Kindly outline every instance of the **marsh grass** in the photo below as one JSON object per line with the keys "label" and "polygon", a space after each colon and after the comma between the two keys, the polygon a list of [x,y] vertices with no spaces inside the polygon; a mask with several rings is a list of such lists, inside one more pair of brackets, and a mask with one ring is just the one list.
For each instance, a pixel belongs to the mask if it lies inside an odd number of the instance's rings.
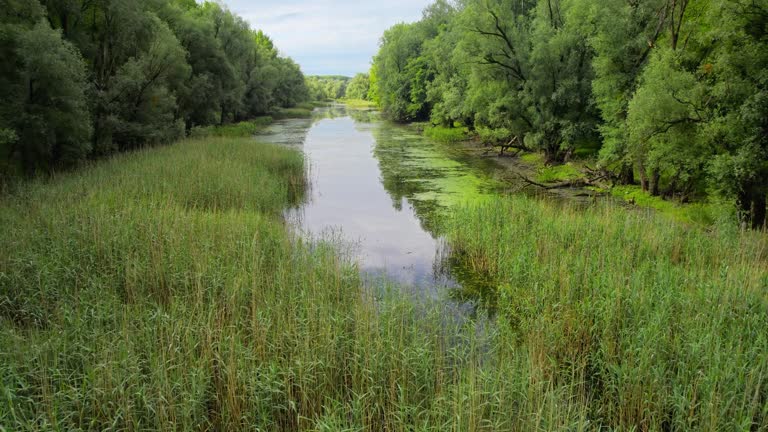
{"label": "marsh grass", "polygon": [[378,304],[363,287],[356,266],[340,258],[332,244],[293,239],[282,218],[283,210],[301,201],[306,171],[300,153],[243,139],[206,138],[120,156],[58,178],[27,183],[15,194],[2,197],[0,264],[0,426],[8,430],[402,430],[417,424],[436,430],[443,424],[480,422],[459,416],[466,407],[462,394],[452,394],[462,361],[457,349],[449,352],[435,312],[430,319],[419,319],[408,301],[384,301],[386,291],[377,290]]}
{"label": "marsh grass", "polygon": [[559,208],[528,199],[501,199],[459,210],[447,227],[455,256],[496,284],[500,299],[496,323],[485,332],[447,319],[441,306],[412,303],[384,281],[372,289],[365,288],[355,264],[342,257],[333,243],[293,237],[281,213],[302,201],[306,184],[301,153],[244,139],[205,138],[123,155],[53,179],[28,182],[0,202],[0,425],[7,430],[194,430],[365,431],[636,430],[761,430],[766,428],[766,311],[766,239],[730,231],[708,233],[643,214],[609,208],[585,211]]}
{"label": "marsh grass", "polygon": [[454,256],[473,271],[492,280],[498,289],[499,333],[508,349],[502,355],[525,359],[530,379],[544,381],[551,388],[533,398],[546,398],[551,392],[571,394],[574,409],[594,427],[605,425],[622,430],[766,430],[768,426],[768,272],[768,240],[763,233],[740,232],[736,227],[724,226],[709,231],[688,227],[646,211],[630,211],[608,204],[585,210],[522,198],[508,198],[459,209],[447,225]]}
{"label": "marsh grass", "polygon": [[223,125],[217,125],[193,128],[189,136],[194,138],[217,137],[239,138],[244,137],[252,137],[268,126],[273,122],[273,118],[269,116],[263,116],[247,121]]}
{"label": "marsh grass", "polygon": [[464,141],[468,139],[468,129],[465,127],[450,127],[429,125],[424,130],[424,135],[427,137],[440,142],[452,143]]}

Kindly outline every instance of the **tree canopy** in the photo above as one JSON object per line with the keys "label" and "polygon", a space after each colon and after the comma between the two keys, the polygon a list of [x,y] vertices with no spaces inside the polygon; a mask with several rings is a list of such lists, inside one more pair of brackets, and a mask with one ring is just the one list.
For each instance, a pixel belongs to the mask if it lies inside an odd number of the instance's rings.
{"label": "tree canopy", "polygon": [[0,68],[0,166],[3,178],[69,166],[88,158],[174,140],[193,127],[237,121],[268,113],[276,108],[294,106],[310,97],[303,74],[295,62],[280,55],[271,39],[262,32],[252,29],[246,21],[216,2],[199,3],[187,0],[6,0],[0,14],[0,50],[4,59]]}
{"label": "tree canopy", "polygon": [[688,200],[718,196],[737,203],[743,217],[755,226],[764,226],[768,191],[768,22],[768,0],[547,0],[463,0],[455,3],[439,0],[425,10],[422,21],[395,25],[384,33],[369,78],[370,93],[389,117],[397,121],[429,121],[437,125],[470,127],[482,140],[543,153],[548,163],[567,162],[580,149],[598,149],[597,166],[617,183],[639,183],[649,194]]}

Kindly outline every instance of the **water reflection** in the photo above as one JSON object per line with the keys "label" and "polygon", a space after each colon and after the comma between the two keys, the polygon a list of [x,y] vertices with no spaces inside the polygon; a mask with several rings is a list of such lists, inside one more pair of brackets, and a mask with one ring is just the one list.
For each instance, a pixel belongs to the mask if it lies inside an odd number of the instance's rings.
{"label": "water reflection", "polygon": [[480,200],[498,192],[499,185],[478,167],[461,160],[466,155],[454,152],[451,147],[431,142],[412,130],[381,121],[375,111],[347,110],[342,104],[316,110],[313,118],[279,121],[260,136],[260,140],[299,147],[306,153],[310,166],[311,190],[305,205],[290,211],[287,218],[309,236],[331,236],[344,239],[351,252],[357,257],[361,271],[372,280],[383,277],[398,282],[400,286],[422,298],[437,299],[451,298],[458,311],[473,313],[476,305],[492,310],[489,282],[479,280],[461,269],[461,262],[452,256],[440,236],[441,213],[446,207],[470,200]]}

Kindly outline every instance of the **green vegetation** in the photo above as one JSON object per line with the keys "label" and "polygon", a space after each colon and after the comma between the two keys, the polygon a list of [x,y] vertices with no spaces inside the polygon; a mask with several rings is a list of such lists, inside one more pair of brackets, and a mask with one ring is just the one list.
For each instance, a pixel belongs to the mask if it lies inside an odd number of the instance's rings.
{"label": "green vegetation", "polygon": [[626,202],[640,207],[653,209],[664,215],[670,216],[680,222],[697,224],[705,226],[710,226],[728,222],[734,219],[734,208],[727,203],[715,201],[701,202],[683,204],[652,196],[642,190],[639,186],[634,185],[614,186],[610,191],[611,195],[620,198]]}
{"label": "green vegetation", "polygon": [[371,79],[369,75],[361,73],[352,78],[341,76],[311,76],[307,78],[307,84],[310,96],[313,101],[331,101],[340,100],[352,107],[361,107],[365,108],[377,105],[370,96],[371,88]]}
{"label": "green vegetation", "polygon": [[466,140],[468,136],[468,128],[458,127],[427,126],[424,130],[424,135],[437,141],[444,142],[458,142]]}
{"label": "green vegetation", "polygon": [[573,180],[584,177],[584,173],[572,163],[567,163],[562,165],[546,166],[540,169],[537,174],[537,180],[544,183]]}
{"label": "green vegetation", "polygon": [[471,0],[454,3],[436,0],[417,23],[396,25],[385,32],[370,75],[370,93],[389,117],[400,122],[425,121],[447,126],[460,121],[488,145],[511,145],[516,150],[542,152],[548,164],[559,165],[577,156],[598,155],[599,176],[619,185],[638,185],[651,196],[683,202],[721,200],[733,203],[742,219],[756,228],[765,226],[768,191],[768,8],[767,0],[605,0]]}
{"label": "green vegetation", "polygon": [[361,99],[345,99],[347,98],[339,100],[349,107],[354,109],[355,108],[361,109],[364,108],[372,108],[376,106],[373,102]]}
{"label": "green vegetation", "polygon": [[[186,0],[6,0],[0,10],[0,327],[0,430],[403,431],[661,431],[684,430],[768,431],[768,232],[742,227],[765,227],[768,190],[768,0],[436,0],[417,22],[387,29],[368,75],[305,77],[296,63],[279,55],[271,39],[217,2]],[[475,286],[423,286],[417,295],[385,279],[363,280],[357,262],[332,238],[307,239],[287,225],[285,213],[307,202],[309,164],[299,151],[257,142],[252,136],[277,119],[310,117],[315,107],[335,99],[354,107],[379,106],[394,121],[418,123],[397,130],[339,121],[373,137],[381,182],[396,209],[412,212],[441,245],[434,275]],[[580,179],[588,159],[611,184],[611,195],[644,208],[629,208],[616,198],[585,205],[501,195],[508,185],[475,167],[493,160],[454,157],[468,137],[511,148],[536,170],[539,183]],[[482,309],[465,315],[434,292],[475,300]],[[359,109],[349,116],[367,121],[377,113]]]}
{"label": "green vegetation", "polygon": [[454,258],[484,278],[498,291],[498,339],[493,342],[498,378],[507,389],[520,385],[517,398],[508,399],[507,407],[534,405],[553,416],[537,424],[540,430],[598,430],[762,430],[768,427],[768,388],[762,377],[768,370],[768,299],[766,295],[768,238],[725,225],[714,231],[686,228],[673,220],[642,211],[630,212],[607,204],[585,210],[523,198],[508,198],[459,209],[447,225]]}
{"label": "green vegetation", "polygon": [[308,76],[306,80],[309,93],[310,99],[314,101],[331,101],[343,98],[346,92],[347,87],[350,81],[350,77],[338,76]]}
{"label": "green vegetation", "polygon": [[307,243],[288,234],[280,212],[301,201],[305,185],[304,166],[300,153],[243,139],[206,138],[125,154],[57,179],[26,182],[15,194],[3,196],[0,219],[7,232],[0,241],[0,407],[0,425],[10,430],[142,429],[295,430],[538,430],[649,429],[763,430],[768,424],[765,376],[768,372],[768,300],[765,296],[767,238],[724,227],[714,232],[686,228],[650,213],[628,212],[610,206],[579,210],[526,198],[499,198],[459,209],[445,226],[453,251],[450,256],[486,279],[498,294],[498,314],[485,332],[447,322],[441,306],[418,305],[385,286],[364,289],[354,265],[339,258],[332,243]]}
{"label": "green vegetation", "polygon": [[369,75],[360,73],[353,77],[347,86],[345,93],[345,98],[355,100],[367,100],[370,89],[370,79]]}
{"label": "green vegetation", "polygon": [[299,118],[307,118],[311,117],[313,108],[298,108],[283,108],[276,111],[272,113],[272,117],[276,119]]}
{"label": "green vegetation", "polygon": [[193,128],[189,136],[198,138],[211,136],[222,137],[248,137],[253,136],[273,122],[273,118],[268,116],[263,117],[259,117],[253,120],[236,123],[220,126],[212,126]]}
{"label": "green vegetation", "polygon": [[308,93],[303,74],[291,59],[280,57],[271,40],[261,32],[252,30],[244,20],[217,3],[169,0],[8,0],[0,11],[0,52],[4,61],[0,73],[0,184],[22,175],[33,175],[75,165],[88,159],[155,144],[173,142],[193,129],[240,122],[307,100]]}

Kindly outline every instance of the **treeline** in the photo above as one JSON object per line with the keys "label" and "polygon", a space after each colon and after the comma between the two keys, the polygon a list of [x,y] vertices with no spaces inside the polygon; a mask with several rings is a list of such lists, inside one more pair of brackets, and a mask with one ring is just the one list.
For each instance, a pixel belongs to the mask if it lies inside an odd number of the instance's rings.
{"label": "treeline", "polygon": [[429,121],[443,126],[466,125],[487,143],[510,145],[522,150],[542,152],[549,163],[563,163],[580,150],[598,148],[599,168],[616,183],[639,183],[649,194],[687,200],[718,196],[736,203],[744,218],[757,227],[765,224],[768,179],[768,0],[463,0],[455,4],[439,0],[425,10],[422,21],[411,24],[399,24],[386,31],[372,69],[372,94],[389,116],[398,121]]}
{"label": "treeline", "polygon": [[310,98],[315,101],[325,101],[341,99],[345,97],[347,86],[350,81],[350,77],[332,75],[334,76],[308,76],[306,80]]}
{"label": "treeline", "polygon": [[308,91],[300,67],[289,58],[281,57],[269,37],[251,28],[245,20],[213,1],[199,4],[193,0],[4,0],[0,13],[0,158],[0,179],[73,165],[84,159],[177,139],[193,127],[233,122],[268,113],[277,107],[289,107],[308,98]]}
{"label": "treeline", "polygon": [[369,74],[359,73],[352,78],[341,76],[311,76],[307,77],[307,84],[311,99],[317,101],[323,101],[345,99],[371,100],[370,87],[370,78]]}

